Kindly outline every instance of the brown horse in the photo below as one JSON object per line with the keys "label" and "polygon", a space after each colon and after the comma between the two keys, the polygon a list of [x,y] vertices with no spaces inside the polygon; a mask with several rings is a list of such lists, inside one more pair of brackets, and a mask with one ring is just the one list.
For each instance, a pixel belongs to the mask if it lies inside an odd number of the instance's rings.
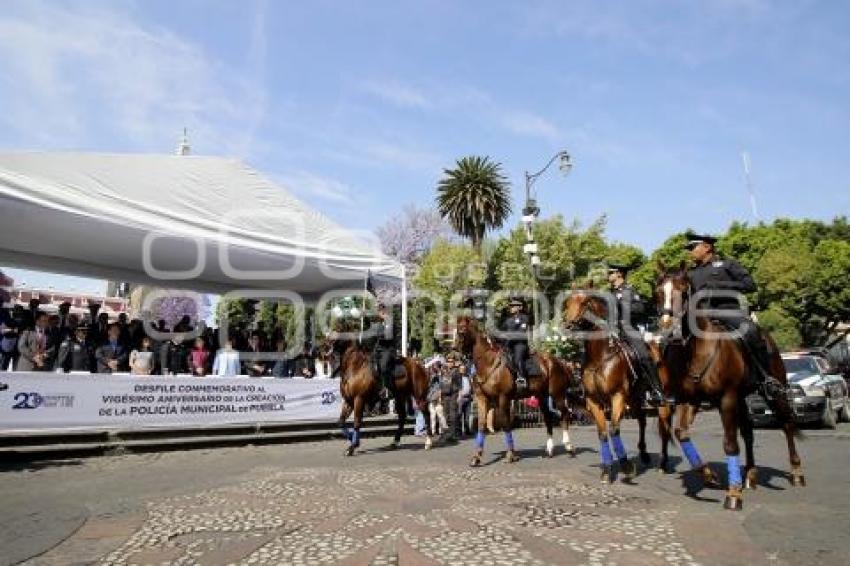
{"label": "brown horse", "polygon": [[568,388],[572,379],[572,370],[567,364],[548,354],[538,353],[534,355],[543,375],[529,377],[527,389],[518,393],[509,367],[501,350],[493,347],[485,335],[479,330],[478,323],[468,316],[460,316],[457,321],[456,347],[464,354],[472,357],[476,372],[473,381],[473,388],[479,416],[476,440],[476,451],[471,462],[471,466],[480,466],[482,458],[488,409],[493,406],[505,436],[507,450],[506,461],[510,463],[517,461],[512,433],[510,405],[512,400],[530,397],[537,397],[547,431],[546,455],[551,458],[554,454],[553,425],[555,416],[549,408],[549,396],[553,401],[556,409],[560,414],[563,444],[568,454],[575,456],[569,434],[569,413],[566,401]]}
{"label": "brown horse", "polygon": [[[359,344],[351,342],[344,350],[340,364],[340,391],[343,401],[339,423],[350,444],[344,454],[351,457],[360,445],[360,432],[366,408],[377,401],[380,385],[374,374],[369,353]],[[405,357],[400,359],[394,379],[393,397],[397,419],[397,429],[390,448],[397,448],[400,442],[408,412],[408,403],[412,399],[423,414],[426,424],[426,439],[425,448],[430,449],[432,445],[432,438],[430,434],[430,417],[427,399],[429,379],[423,367],[414,359]],[[346,424],[348,417],[353,414],[353,428],[349,431]]]}
{"label": "brown horse", "polygon": [[620,423],[629,405],[638,420],[640,431],[639,451],[641,460],[646,464],[650,461],[645,441],[646,418],[641,400],[637,397],[631,382],[632,364],[620,340],[614,337],[608,321],[608,304],[601,294],[594,292],[591,284],[589,290],[573,290],[564,306],[564,324],[570,332],[584,332],[585,354],[582,376],[587,408],[595,420],[600,444],[601,478],[602,483],[609,483],[612,479],[613,458],[609,444],[608,425],[605,409],[610,409],[610,439],[619,462],[620,469],[627,478],[633,477],[636,471],[634,463],[629,460],[620,435]]}
{"label": "brown horse", "polygon": [[[656,299],[661,316],[660,325],[663,331],[672,335],[671,346],[665,347],[665,357],[671,370],[672,388],[678,400],[689,406],[678,409],[675,434],[684,453],[693,467],[701,466],[701,459],[689,437],[692,412],[701,402],[708,401],[719,407],[724,431],[724,451],[727,459],[728,489],[724,504],[726,509],[740,509],[742,505],[742,487],[756,488],[757,472],[755,466],[753,425],[745,400],[746,395],[753,390],[750,377],[749,359],[738,339],[730,334],[722,324],[696,312],[690,313],[690,285],[683,265],[677,270],[667,272],[663,265],[659,265],[659,274],[656,283]],[[771,407],[778,416],[787,440],[793,485],[802,486],[805,482],[795,444],[795,428],[792,411],[787,395],[779,394],[769,401]],[[771,355],[769,372],[781,385],[788,387],[784,366],[775,344],[765,333]],[[738,458],[739,450],[737,435],[739,427],[745,444],[746,456],[745,474],[742,481]],[[684,323],[693,318],[694,329]],[[670,360],[674,355],[679,360]]]}

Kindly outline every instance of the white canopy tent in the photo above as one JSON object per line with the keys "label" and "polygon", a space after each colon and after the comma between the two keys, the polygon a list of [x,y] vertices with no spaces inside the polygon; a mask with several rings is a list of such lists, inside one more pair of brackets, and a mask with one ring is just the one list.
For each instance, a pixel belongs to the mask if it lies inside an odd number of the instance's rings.
{"label": "white canopy tent", "polygon": [[[237,160],[217,157],[158,155],[68,153],[0,153],[0,265],[134,282],[165,288],[180,288],[209,293],[285,290],[297,293],[307,302],[313,302],[327,291],[362,289],[368,272],[376,279],[399,281],[405,293],[403,266],[381,254],[376,244],[370,245],[292,196],[289,192]],[[403,342],[406,346],[406,303],[403,299]]]}

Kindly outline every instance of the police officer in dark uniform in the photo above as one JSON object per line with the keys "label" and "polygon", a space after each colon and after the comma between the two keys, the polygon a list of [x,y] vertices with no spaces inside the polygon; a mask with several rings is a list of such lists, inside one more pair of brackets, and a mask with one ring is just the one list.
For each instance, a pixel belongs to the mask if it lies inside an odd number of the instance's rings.
{"label": "police officer in dark uniform", "polygon": [[394,334],[391,313],[384,304],[379,304],[377,320],[371,325],[375,333],[376,340],[373,352],[373,357],[378,367],[378,375],[381,385],[381,398],[387,398],[394,387],[393,373],[395,364],[396,342]]}
{"label": "police officer in dark uniform", "polygon": [[658,373],[657,364],[651,357],[647,346],[636,325],[645,322],[646,308],[644,302],[632,286],[627,283],[626,279],[630,266],[610,263],[608,271],[608,278],[610,289],[617,301],[618,334],[634,355],[632,357],[636,376],[645,390],[647,400],[651,405],[658,406],[665,403],[673,403],[673,400],[665,397]]}
{"label": "police officer in dark uniform", "polygon": [[88,341],[87,336],[89,328],[87,324],[79,323],[71,334],[64,339],[60,345],[57,357],[56,369],[67,372],[92,372],[95,366],[94,357],[94,346]]}
{"label": "police officer in dark uniform", "polygon": [[756,285],[750,273],[734,259],[722,258],[715,252],[716,237],[689,233],[687,247],[696,265],[687,272],[693,294],[701,293],[705,295],[698,303],[700,309],[712,309],[722,311],[717,317],[723,324],[740,335],[755,367],[751,368],[753,376],[763,385],[767,396],[771,397],[781,391],[782,385],[769,374],[770,358],[766,345],[757,326],[743,309],[737,294],[756,292]]}
{"label": "police officer in dark uniform", "polygon": [[529,355],[528,334],[530,327],[530,319],[524,311],[525,306],[522,300],[518,298],[512,298],[509,304],[509,312],[500,325],[500,331],[513,333],[507,339],[505,344],[515,369],[515,383],[517,388],[521,389],[527,387],[526,364]]}

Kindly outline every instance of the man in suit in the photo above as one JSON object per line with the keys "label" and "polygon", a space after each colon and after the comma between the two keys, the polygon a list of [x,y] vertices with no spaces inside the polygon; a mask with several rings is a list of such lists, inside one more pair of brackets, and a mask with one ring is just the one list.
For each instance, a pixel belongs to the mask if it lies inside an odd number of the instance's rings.
{"label": "man in suit", "polygon": [[48,332],[48,314],[39,311],[35,316],[34,328],[23,332],[20,337],[19,346],[20,357],[16,369],[20,371],[51,371],[57,350],[56,338]]}
{"label": "man in suit", "polygon": [[107,342],[98,347],[95,353],[97,365],[97,373],[104,374],[110,374],[114,372],[128,371],[128,365],[129,353],[126,347],[121,344],[120,339],[120,329],[118,325],[114,324],[108,326],[107,335]]}

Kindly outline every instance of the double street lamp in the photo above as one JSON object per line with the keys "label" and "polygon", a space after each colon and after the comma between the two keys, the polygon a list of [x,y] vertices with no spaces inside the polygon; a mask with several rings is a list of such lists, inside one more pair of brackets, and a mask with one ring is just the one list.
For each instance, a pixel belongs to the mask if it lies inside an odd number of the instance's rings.
{"label": "double street lamp", "polygon": [[540,213],[540,209],[532,192],[532,188],[537,179],[541,176],[558,160],[559,168],[565,176],[570,172],[573,164],[569,154],[565,149],[554,154],[543,168],[534,173],[525,172],[525,181],[526,197],[522,220],[526,230],[526,243],[523,250],[526,255],[528,255],[532,274],[534,280],[532,288],[532,305],[535,325],[539,324],[536,294],[537,284],[540,273],[540,258],[538,254],[538,247],[533,235],[533,225]]}

